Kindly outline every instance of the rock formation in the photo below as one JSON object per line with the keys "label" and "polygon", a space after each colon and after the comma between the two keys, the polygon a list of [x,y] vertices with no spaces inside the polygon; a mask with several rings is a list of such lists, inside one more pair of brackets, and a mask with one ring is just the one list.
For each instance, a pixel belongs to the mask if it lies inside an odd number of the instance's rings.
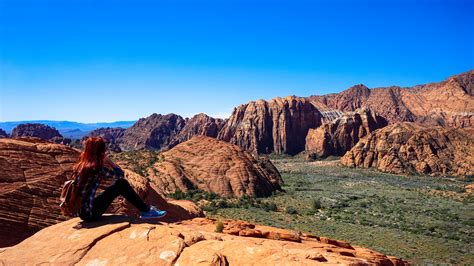
{"label": "rock formation", "polygon": [[[40,229],[67,219],[60,215],[59,205],[59,196],[62,184],[71,176],[73,164],[78,160],[79,152],[69,147],[52,143],[37,138],[7,139],[1,138],[0,143],[0,225],[0,247],[15,244],[29,236]],[[168,211],[172,214],[168,218],[175,219],[190,218],[202,215],[201,211],[193,204],[189,202],[181,202],[172,201],[168,203],[152,188],[146,179],[133,172],[127,170],[127,178],[133,186],[146,201]],[[118,213],[135,214],[136,210],[122,200],[118,200],[108,211]],[[104,183],[100,188],[104,188],[108,184]]]}
{"label": "rock formation", "polygon": [[8,133],[4,131],[4,130],[0,128],[0,138],[8,138],[9,137]]}
{"label": "rock formation", "polygon": [[363,137],[377,129],[387,125],[387,121],[382,117],[367,109],[359,109],[354,112],[349,112],[342,116],[331,122],[325,123],[316,129],[310,129],[306,138],[306,149],[313,157],[326,157],[330,155],[342,156],[348,151]]}
{"label": "rock formation", "polygon": [[152,114],[150,117],[139,119],[134,125],[126,130],[122,139],[120,146],[125,150],[148,149],[155,150],[159,150],[168,146],[175,136],[176,137],[185,126],[185,120],[180,116],[173,114],[164,115],[156,114]]}
{"label": "rock formation", "polygon": [[120,141],[121,142],[124,135],[126,129],[122,128],[112,128],[108,127],[106,128],[99,128],[90,132],[87,137],[100,137],[104,138],[107,142],[107,143],[109,150],[116,152],[120,152],[121,150],[119,146]]}
{"label": "rock formation", "polygon": [[[176,146],[168,151],[161,153],[157,161],[147,169],[146,175],[152,180],[157,191],[165,195],[175,192],[176,190],[185,191],[195,187],[202,190],[212,192],[228,197],[236,196],[240,197],[245,195],[254,196],[269,196],[274,191],[281,189],[282,180],[278,171],[268,159],[255,157],[250,153],[235,145],[205,136],[195,136],[189,140]],[[119,162],[128,168],[134,168],[125,162]]]}
{"label": "rock formation", "polygon": [[54,128],[43,124],[33,123],[29,123],[25,124],[21,124],[14,128],[12,131],[11,137],[13,138],[26,137],[35,137],[40,138],[46,140],[50,140],[56,137],[57,138],[62,138],[62,136],[59,132],[59,131]]}
{"label": "rock formation", "polygon": [[413,173],[439,175],[445,175],[466,176],[474,174],[474,129],[445,128],[432,126],[426,127],[408,122],[392,124],[391,125],[377,130],[360,140],[358,144],[351,149],[341,160],[342,164],[353,167],[364,167],[362,168],[374,167],[384,172],[399,173]]}
{"label": "rock formation", "polygon": [[321,113],[308,101],[303,98],[290,96],[285,98],[276,98],[269,101],[260,100],[239,106],[235,109],[218,136],[219,139],[235,144],[249,151],[256,153],[273,153],[280,154],[284,153],[292,155],[296,154],[304,150],[305,144],[305,138],[309,129],[318,127],[321,123]]}
{"label": "rock formation", "polygon": [[0,251],[0,264],[7,265],[40,264],[67,265],[126,265],[130,264],[151,265],[263,265],[314,265],[322,263],[352,265],[408,265],[406,261],[340,241],[271,227],[256,225],[240,221],[225,220],[223,233],[215,233],[216,221],[204,217],[173,224],[162,223],[154,224],[133,222],[122,216],[109,216],[98,222],[83,224],[76,218],[44,229],[17,245]]}
{"label": "rock formation", "polygon": [[391,123],[407,121],[422,123],[428,125],[434,125],[451,126],[464,128],[469,127],[474,127],[474,69],[467,72],[451,77],[446,80],[441,82],[403,88],[394,86],[390,87],[370,89],[363,85],[356,85],[340,93],[320,96],[312,96],[308,98],[313,104],[319,108],[325,108],[329,110],[336,110],[346,112],[350,112],[362,107],[366,107],[376,112]]}
{"label": "rock formation", "polygon": [[179,134],[175,137],[173,139],[169,145],[170,149],[178,144],[188,140],[194,136],[198,135],[202,135],[210,137],[216,138],[219,132],[225,123],[225,121],[221,119],[217,119],[210,117],[203,113],[201,113],[196,115],[190,119],[186,119],[186,124]]}

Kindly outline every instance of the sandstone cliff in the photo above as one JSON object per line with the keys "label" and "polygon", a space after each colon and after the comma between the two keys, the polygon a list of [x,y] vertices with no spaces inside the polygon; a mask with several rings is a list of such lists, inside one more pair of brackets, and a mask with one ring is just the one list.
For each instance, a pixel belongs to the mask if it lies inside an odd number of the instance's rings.
{"label": "sandstone cliff", "polygon": [[[268,159],[255,157],[250,153],[235,145],[205,136],[196,136],[187,141],[180,144],[169,150],[158,155],[158,159],[145,169],[147,176],[153,181],[155,189],[164,195],[175,192],[176,190],[185,191],[195,187],[202,190],[216,193],[222,196],[229,197],[236,196],[240,197],[245,195],[254,196],[269,196],[273,192],[281,189],[282,180],[278,171]],[[134,169],[134,160],[118,161],[127,168]]]}
{"label": "sandstone cliff", "polygon": [[296,154],[304,150],[305,144],[305,138],[309,129],[318,127],[321,123],[322,115],[311,103],[303,98],[291,96],[284,98],[276,98],[269,101],[260,100],[239,106],[235,109],[218,136],[219,139],[235,144],[249,151],[256,153],[273,153],[280,154],[284,153],[292,155]]}
{"label": "sandstone cliff", "polygon": [[[37,138],[23,139],[0,139],[0,224],[0,247],[15,244],[29,236],[40,229],[67,219],[60,214],[59,205],[59,196],[62,184],[71,176],[73,164],[78,160],[79,152],[69,147],[52,143]],[[175,201],[166,202],[150,185],[146,179],[131,171],[127,171],[126,177],[132,185],[147,202],[169,211],[171,215],[167,217],[170,221],[190,218],[202,215],[201,210],[191,202]],[[108,211],[116,213],[136,214],[136,210],[123,200],[119,198]],[[104,182],[98,191],[108,184]]]}
{"label": "sandstone cliff", "polygon": [[197,135],[201,135],[216,138],[219,132],[224,125],[226,121],[220,119],[213,118],[202,113],[196,115],[189,119],[186,119],[186,124],[182,130],[180,131],[178,135],[173,138],[169,145],[170,149],[178,144],[186,141]]}
{"label": "sandstone cliff", "polygon": [[408,263],[394,257],[389,257],[377,252],[340,241],[264,226],[229,220],[225,221],[223,233],[215,233],[216,222],[210,219],[200,218],[172,224],[162,223],[151,224],[134,222],[123,216],[109,216],[98,222],[83,225],[77,218],[44,229],[16,246],[0,250],[0,265],[37,264],[70,265],[193,265],[201,264],[206,265],[314,265],[322,263],[353,265],[404,265]]}
{"label": "sandstone cliff", "polygon": [[120,146],[126,150],[143,149],[159,150],[167,147],[173,138],[176,137],[185,126],[185,120],[180,116],[173,114],[164,115],[156,114],[152,114],[150,117],[139,119],[134,125],[126,130],[122,139]]}
{"label": "sandstone cliff", "polygon": [[474,131],[471,129],[465,129],[434,127],[424,127],[414,123],[406,122],[404,123],[397,123],[375,131],[359,141],[341,160],[342,164],[353,167],[364,167],[362,168],[374,167],[382,171],[396,173],[413,173],[439,175],[448,175],[465,176],[474,174]]}
{"label": "sandstone cliff", "polygon": [[387,121],[382,117],[378,115],[374,112],[367,109],[359,109],[354,112],[349,112],[331,122],[325,123],[316,129],[310,129],[306,138],[306,149],[310,154],[310,156],[319,157],[326,157],[330,155],[342,156],[348,151],[362,138],[377,129],[387,125]]}
{"label": "sandstone cliff", "polygon": [[362,107],[366,107],[376,112],[386,119],[391,123],[407,121],[422,123],[428,125],[434,125],[451,126],[465,128],[474,126],[474,69],[467,72],[451,77],[446,80],[441,82],[403,88],[394,86],[390,87],[370,89],[363,85],[354,86],[340,93],[320,96],[312,96],[308,98],[315,106],[322,107],[331,110],[336,110],[346,112],[350,112]]}

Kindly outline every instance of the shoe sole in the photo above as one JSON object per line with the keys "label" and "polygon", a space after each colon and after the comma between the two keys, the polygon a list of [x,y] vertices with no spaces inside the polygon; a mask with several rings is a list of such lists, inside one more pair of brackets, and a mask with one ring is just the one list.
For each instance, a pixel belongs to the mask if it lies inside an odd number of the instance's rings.
{"label": "shoe sole", "polygon": [[141,217],[140,215],[140,219],[158,219],[162,218],[166,216],[166,214],[163,215],[158,217]]}

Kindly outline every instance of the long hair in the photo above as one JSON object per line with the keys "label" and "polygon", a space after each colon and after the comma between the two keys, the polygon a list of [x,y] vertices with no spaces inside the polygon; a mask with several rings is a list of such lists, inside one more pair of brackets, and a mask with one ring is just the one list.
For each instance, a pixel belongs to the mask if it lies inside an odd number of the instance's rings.
{"label": "long hair", "polygon": [[79,161],[73,168],[74,172],[74,176],[80,176],[79,184],[84,185],[89,177],[93,175],[102,168],[106,150],[106,144],[103,138],[99,137],[93,137],[87,139],[84,144],[85,148],[83,152],[81,153]]}

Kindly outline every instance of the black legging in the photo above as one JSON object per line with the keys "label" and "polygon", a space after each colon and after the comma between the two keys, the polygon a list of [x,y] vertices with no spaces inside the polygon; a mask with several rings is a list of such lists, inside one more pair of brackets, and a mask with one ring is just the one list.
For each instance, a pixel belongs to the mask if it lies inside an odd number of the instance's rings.
{"label": "black legging", "polygon": [[110,186],[101,193],[98,196],[94,198],[92,205],[92,217],[80,217],[87,221],[91,221],[99,219],[102,215],[107,209],[115,198],[121,195],[139,210],[142,212],[147,212],[150,208],[140,197],[130,185],[126,179],[122,178],[123,179],[118,179]]}

